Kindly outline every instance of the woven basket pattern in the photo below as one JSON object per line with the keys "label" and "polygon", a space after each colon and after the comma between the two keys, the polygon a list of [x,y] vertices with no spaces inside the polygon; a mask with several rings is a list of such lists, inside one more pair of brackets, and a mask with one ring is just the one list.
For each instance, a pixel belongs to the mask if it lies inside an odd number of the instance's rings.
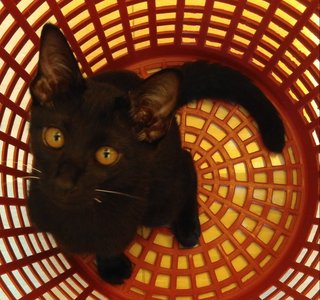
{"label": "woven basket pattern", "polygon": [[[133,300],[152,299],[171,300],[238,299],[319,299],[319,214],[317,181],[318,177],[319,129],[319,5],[317,0],[249,0],[245,1],[211,0],[155,0],[61,1],[47,0],[23,1],[1,0],[0,5],[0,184],[0,299],[90,299]],[[286,126],[286,146],[282,154],[272,154],[265,149],[254,121],[243,108],[224,103],[218,99],[214,102],[204,99],[181,109],[177,114],[183,146],[192,153],[198,176],[198,198],[202,231],[200,244],[191,250],[181,249],[168,228],[149,229],[140,227],[135,239],[126,251],[135,266],[132,277],[123,286],[115,287],[105,283],[97,276],[94,256],[74,256],[63,253],[49,234],[37,232],[31,225],[25,204],[32,161],[28,143],[28,112],[31,101],[28,86],[36,71],[40,30],[47,21],[57,24],[66,35],[85,77],[105,69],[128,68],[145,77],[162,68],[197,59],[207,59],[214,62],[221,62],[240,71],[251,78],[267,95],[281,114]]]}

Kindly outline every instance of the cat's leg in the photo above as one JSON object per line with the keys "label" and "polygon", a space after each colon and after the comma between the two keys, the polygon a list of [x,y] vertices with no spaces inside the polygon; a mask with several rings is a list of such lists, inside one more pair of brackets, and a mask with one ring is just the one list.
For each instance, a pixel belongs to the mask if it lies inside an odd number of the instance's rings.
{"label": "cat's leg", "polygon": [[130,278],[132,271],[132,263],[124,254],[120,254],[122,255],[111,257],[106,257],[97,255],[97,268],[98,272],[102,279],[112,284],[120,284],[124,283],[124,280]]}
{"label": "cat's leg", "polygon": [[173,222],[172,227],[173,232],[178,241],[183,247],[188,248],[193,247],[198,244],[199,240],[200,232],[200,226],[198,214],[197,191],[197,179],[196,174],[191,156],[189,152],[184,151],[184,163],[186,167],[185,185],[183,188],[184,202],[183,207],[176,220]]}

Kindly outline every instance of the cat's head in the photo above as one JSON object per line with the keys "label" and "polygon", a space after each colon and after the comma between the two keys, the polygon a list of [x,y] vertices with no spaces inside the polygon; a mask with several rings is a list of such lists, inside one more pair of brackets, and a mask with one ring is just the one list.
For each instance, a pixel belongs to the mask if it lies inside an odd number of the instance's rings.
{"label": "cat's head", "polygon": [[168,131],[175,111],[179,88],[179,72],[173,69],[159,72],[145,80],[140,79],[132,74],[118,73],[113,78],[110,72],[105,81],[102,76],[95,78],[85,79],[82,75],[75,58],[65,38],[58,28],[49,24],[44,27],[41,36],[38,72],[30,87],[32,97],[30,133],[31,137],[31,149],[34,156],[34,165],[43,173],[39,174],[40,180],[35,183],[45,196],[60,205],[67,207],[91,205],[93,201],[100,202],[106,195],[101,192],[100,197],[96,190],[110,190],[109,196],[123,197],[127,194],[134,197],[140,197],[149,175],[150,164],[157,151],[157,147]]}

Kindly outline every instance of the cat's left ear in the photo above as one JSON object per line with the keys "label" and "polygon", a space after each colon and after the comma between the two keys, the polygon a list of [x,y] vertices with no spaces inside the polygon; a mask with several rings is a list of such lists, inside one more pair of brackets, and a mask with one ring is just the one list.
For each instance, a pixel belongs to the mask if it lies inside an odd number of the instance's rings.
{"label": "cat's left ear", "polygon": [[178,99],[180,80],[180,72],[175,69],[166,69],[156,73],[145,80],[137,87],[133,90],[129,92],[129,98],[131,107],[130,112],[134,125],[134,130],[138,140],[143,141],[152,142],[157,140],[164,136],[170,127],[172,120],[174,117]]}
{"label": "cat's left ear", "polygon": [[76,60],[66,39],[58,27],[51,24],[46,24],[42,30],[40,40],[40,49],[38,67],[38,72],[31,84],[30,89],[32,96],[42,104],[49,104],[53,101],[52,97],[55,92],[65,92],[68,90],[77,90],[83,83],[83,78],[82,76]]}

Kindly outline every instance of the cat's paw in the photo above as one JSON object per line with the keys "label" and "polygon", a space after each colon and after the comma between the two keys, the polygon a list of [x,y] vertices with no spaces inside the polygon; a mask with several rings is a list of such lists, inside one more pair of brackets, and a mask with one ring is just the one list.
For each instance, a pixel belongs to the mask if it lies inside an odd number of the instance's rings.
{"label": "cat's paw", "polygon": [[97,269],[99,274],[101,278],[107,282],[112,284],[117,285],[123,284],[126,279],[130,278],[132,271],[132,264],[130,260],[123,254],[117,257],[109,258],[105,258],[97,255]]}
{"label": "cat's paw", "polygon": [[176,238],[183,248],[191,248],[199,244],[199,240],[201,229],[200,231],[200,226],[199,222],[197,217],[197,219],[192,221],[186,222],[179,222],[173,225],[172,228],[174,234]]}

